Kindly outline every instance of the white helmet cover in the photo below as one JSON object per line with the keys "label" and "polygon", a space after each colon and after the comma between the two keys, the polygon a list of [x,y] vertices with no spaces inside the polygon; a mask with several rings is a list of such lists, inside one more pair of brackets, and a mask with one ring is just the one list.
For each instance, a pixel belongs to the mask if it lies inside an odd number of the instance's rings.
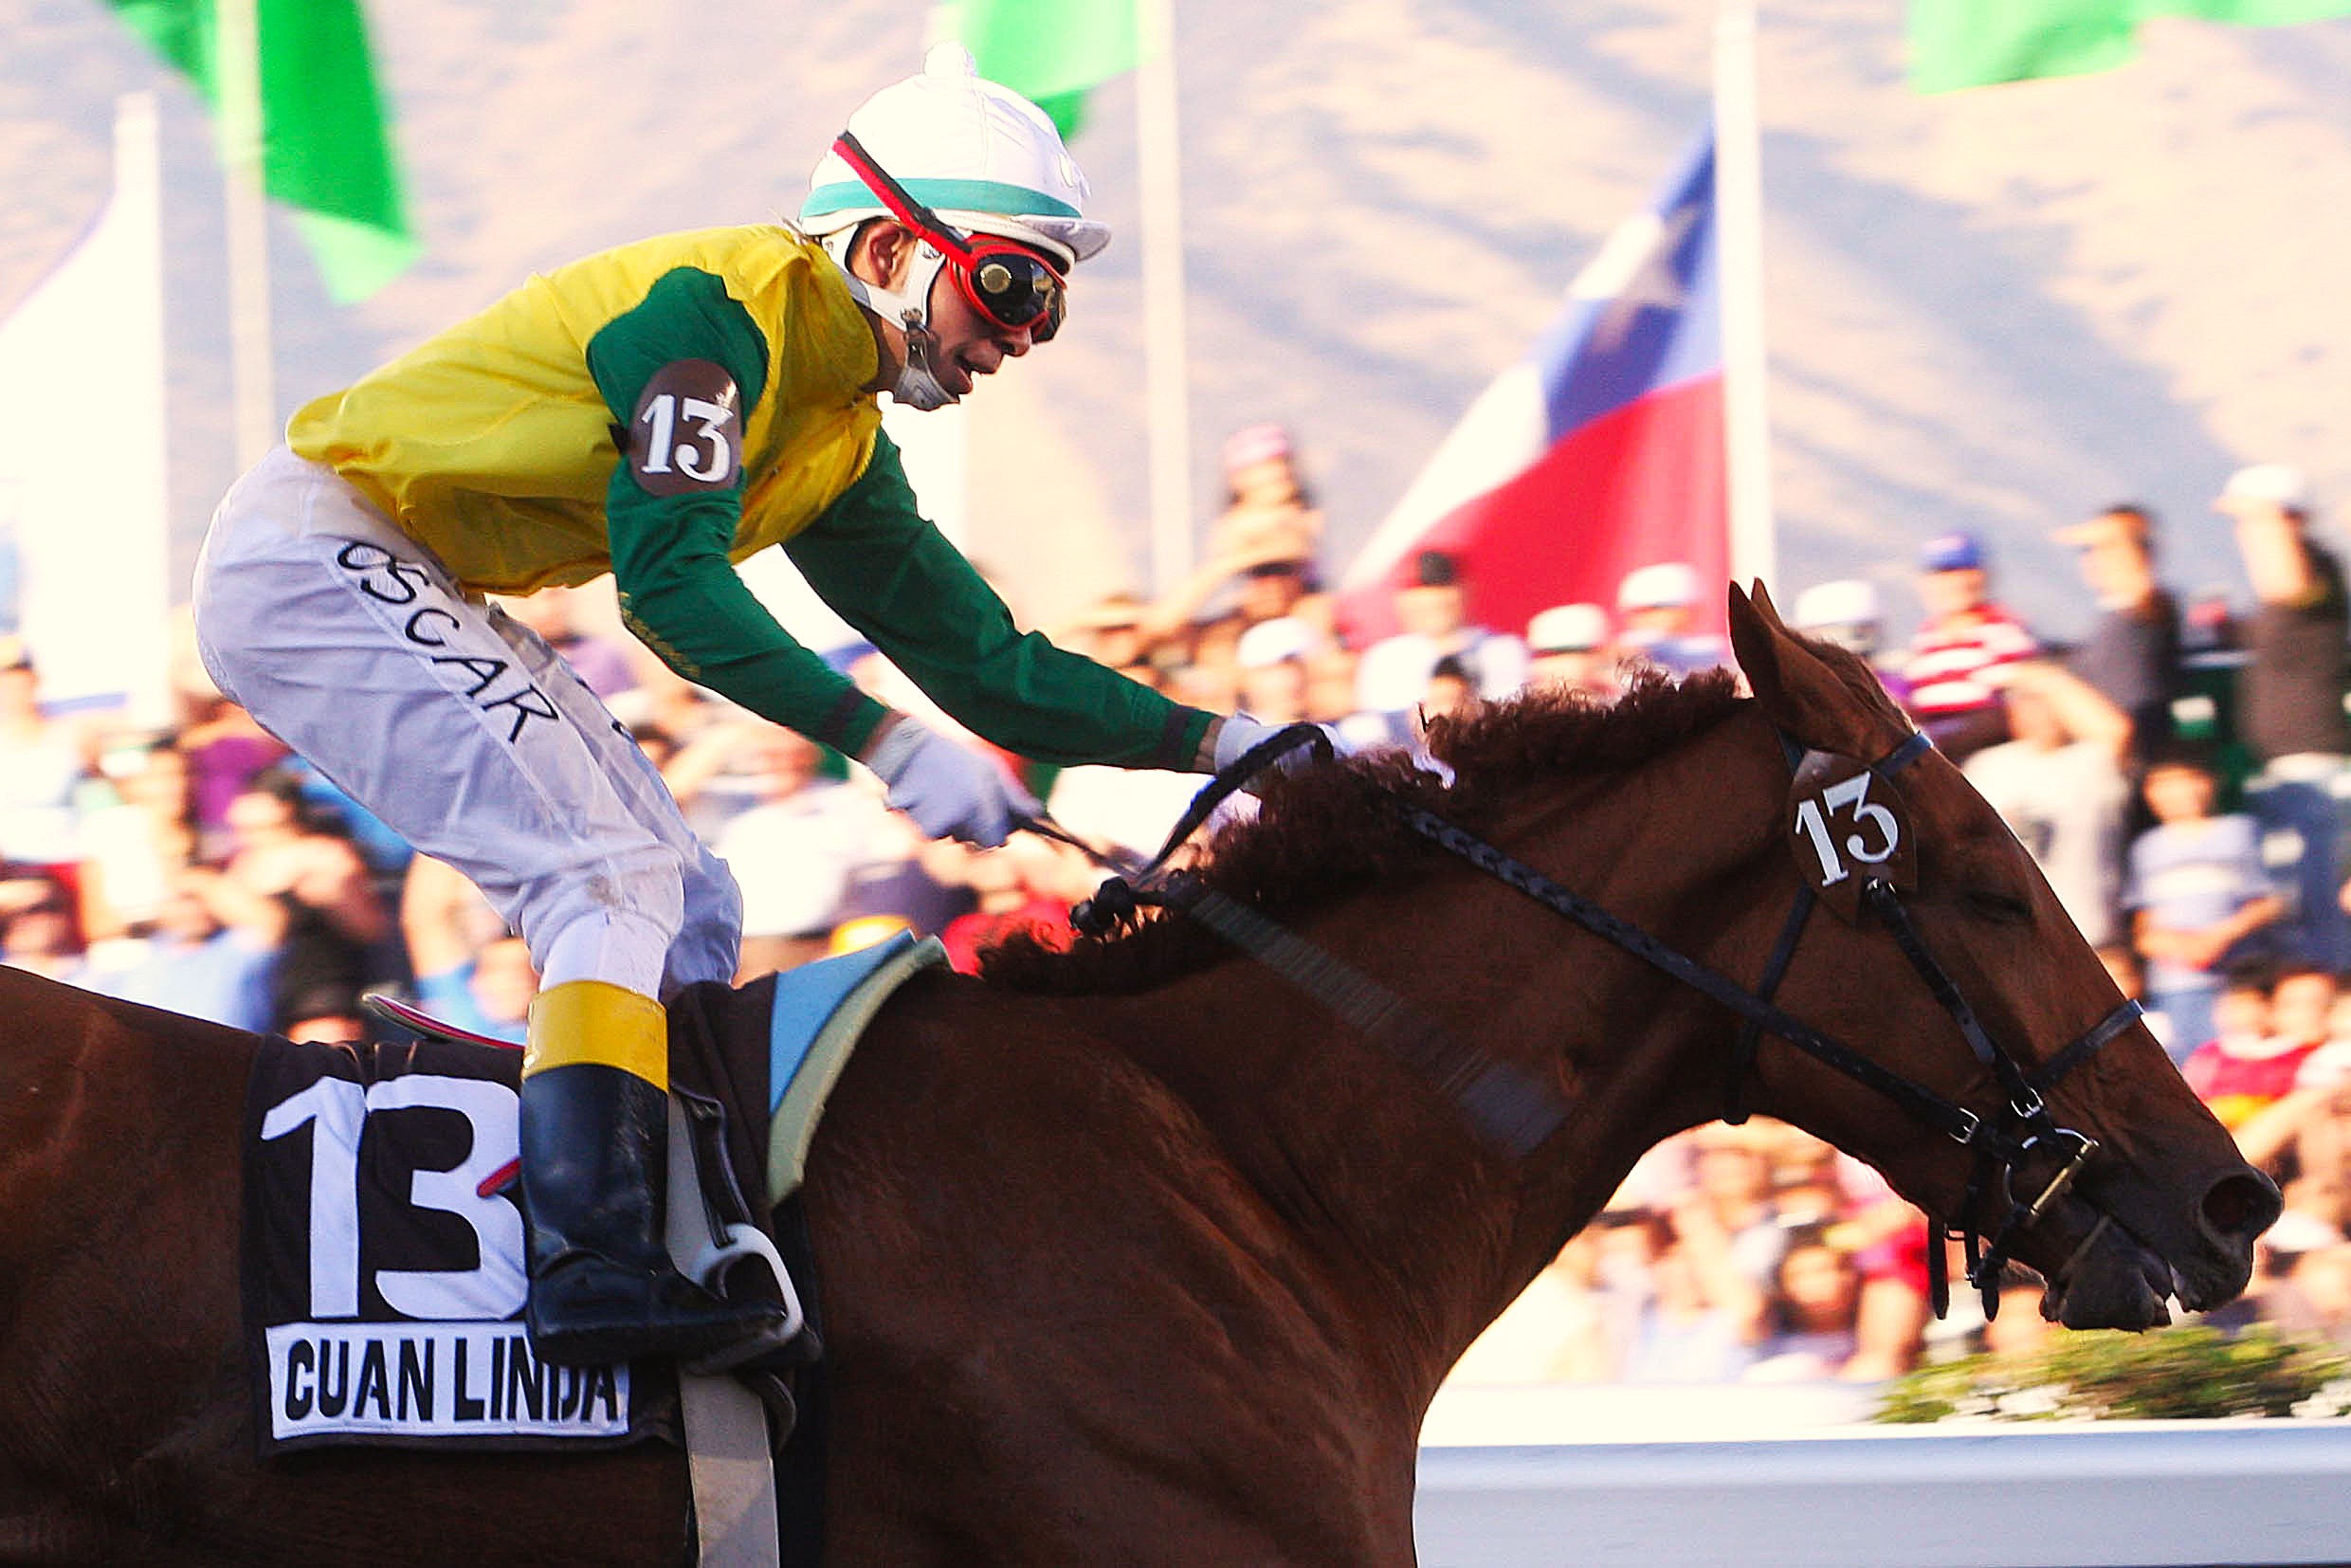
{"label": "white helmet cover", "polygon": [[[1107,226],[1084,216],[1088,186],[1049,119],[1026,98],[978,76],[974,59],[961,45],[949,43],[931,49],[922,73],[878,91],[849,117],[847,127],[883,169],[948,225],[1030,243],[1069,266],[1099,252],[1110,239]],[[815,166],[797,221],[802,231],[818,238],[890,213],[845,160],[829,149]]]}

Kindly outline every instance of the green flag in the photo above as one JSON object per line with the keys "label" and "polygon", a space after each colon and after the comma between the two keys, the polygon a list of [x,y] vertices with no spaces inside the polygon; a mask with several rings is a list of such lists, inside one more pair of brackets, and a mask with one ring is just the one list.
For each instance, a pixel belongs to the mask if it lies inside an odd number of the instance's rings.
{"label": "green flag", "polygon": [[[408,266],[419,252],[408,217],[357,0],[255,0],[260,45],[260,77],[264,126],[264,175],[267,194],[299,210],[299,223],[331,297],[339,304],[365,298]],[[106,0],[166,60],[189,75],[207,102],[219,109],[213,0]]]}
{"label": "green flag", "polygon": [[1050,116],[1066,139],[1080,127],[1085,92],[1109,78],[1135,68],[1140,56],[1134,0],[949,0],[955,31],[973,54],[980,74],[1028,97]]}
{"label": "green flag", "polygon": [[1912,84],[1924,93],[2035,78],[2089,73],[2124,64],[2135,56],[2137,25],[2152,16],[2177,15],[2251,26],[2286,25],[2351,14],[2351,0],[1912,0],[1908,15]]}

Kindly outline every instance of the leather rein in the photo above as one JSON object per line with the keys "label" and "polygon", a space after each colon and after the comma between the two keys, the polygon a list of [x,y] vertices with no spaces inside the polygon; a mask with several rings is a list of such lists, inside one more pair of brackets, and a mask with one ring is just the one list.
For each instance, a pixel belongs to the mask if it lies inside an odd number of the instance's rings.
{"label": "leather rein", "polygon": [[[1884,808],[1884,854],[1870,851],[1858,835],[1845,844],[1868,869],[1849,869],[1825,837],[1819,851],[1831,882],[1857,878],[1856,907],[1884,925],[2002,1090],[2006,1103],[1988,1118],[1875,1061],[1776,1006],[1772,1000],[1821,895],[1809,881],[1800,887],[1756,988],[1747,989],[1375,780],[1365,785],[1412,831],[1726,1008],[1742,1020],[1729,1063],[1724,1121],[1745,1121],[1744,1092],[1761,1034],[1770,1033],[1904,1106],[1915,1118],[1975,1153],[1975,1165],[1954,1224],[1931,1217],[1927,1263],[1932,1306],[1941,1317],[1949,1304],[1941,1238],[1963,1239],[1969,1282],[1981,1292],[1987,1318],[1996,1313],[2000,1274],[2019,1236],[2071,1185],[2099,1145],[2094,1139],[2057,1124],[2044,1102],[2046,1091],[2141,1018],[2141,1003],[2127,1000],[2030,1072],[1994,1038],[1912,924],[1890,866],[1899,833]],[[1047,819],[1022,826],[1077,848],[1117,873],[1070,914],[1073,927],[1098,939],[1133,921],[1142,906],[1180,911],[1289,980],[1449,1096],[1484,1138],[1513,1156],[1528,1156],[1566,1123],[1569,1109],[1553,1085],[1460,1042],[1375,979],[1261,913],[1165,863],[1219,806],[1263,771],[1303,747],[1328,762],[1334,747],[1320,726],[1296,723],[1250,750],[1202,789],[1156,856],[1141,867],[1112,864]],[[1898,794],[1894,777],[1932,748],[1928,736],[1917,731],[1884,757],[1848,769],[1848,780],[1824,797],[1862,803],[1870,778]],[[1781,733],[1778,740],[1801,787],[1813,763],[1846,760],[1806,751]],[[1966,1217],[1990,1194],[2005,1210],[1987,1244]],[[2019,1191],[2019,1168],[2044,1160],[2054,1166],[2036,1189]]]}

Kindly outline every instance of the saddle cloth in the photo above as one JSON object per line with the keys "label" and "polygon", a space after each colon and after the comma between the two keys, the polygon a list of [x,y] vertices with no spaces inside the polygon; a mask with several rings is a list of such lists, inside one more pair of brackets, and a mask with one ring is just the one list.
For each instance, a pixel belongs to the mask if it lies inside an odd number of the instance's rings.
{"label": "saddle cloth", "polygon": [[[272,1038],[257,1053],[248,1084],[243,1243],[244,1297],[260,1439],[264,1453],[324,1445],[569,1449],[679,1436],[675,1373],[651,1363],[586,1370],[540,1365],[523,1330],[523,1226],[507,1180],[516,1158],[519,1051],[432,1037],[407,1045],[304,1046]],[[723,1172],[702,1171],[706,1192],[731,1185],[762,1228],[799,1186],[823,1105],[866,1023],[905,978],[946,958],[938,941],[902,935],[887,944],[811,964],[745,988],[692,987],[671,1004],[672,1079],[679,1097],[726,1106]]]}

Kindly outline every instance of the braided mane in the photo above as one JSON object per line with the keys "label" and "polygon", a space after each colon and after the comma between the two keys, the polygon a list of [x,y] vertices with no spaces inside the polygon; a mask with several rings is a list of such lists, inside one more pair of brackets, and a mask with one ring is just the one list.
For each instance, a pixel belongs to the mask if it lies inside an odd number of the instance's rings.
{"label": "braided mane", "polygon": [[[1257,816],[1220,829],[1195,870],[1210,886],[1275,917],[1370,884],[1407,877],[1434,865],[1443,853],[1400,825],[1361,784],[1366,778],[1472,832],[1482,831],[1531,788],[1634,768],[1723,721],[1742,704],[1732,673],[1716,669],[1676,684],[1660,675],[1643,676],[1617,701],[1602,706],[1576,693],[1543,687],[1431,721],[1429,752],[1455,771],[1450,784],[1396,750],[1368,755],[1269,780]],[[1102,939],[1077,937],[1065,951],[1024,932],[983,955],[983,978],[1014,990],[1057,994],[1127,993],[1160,984],[1230,954],[1231,949],[1194,921],[1148,909],[1133,926]]]}

